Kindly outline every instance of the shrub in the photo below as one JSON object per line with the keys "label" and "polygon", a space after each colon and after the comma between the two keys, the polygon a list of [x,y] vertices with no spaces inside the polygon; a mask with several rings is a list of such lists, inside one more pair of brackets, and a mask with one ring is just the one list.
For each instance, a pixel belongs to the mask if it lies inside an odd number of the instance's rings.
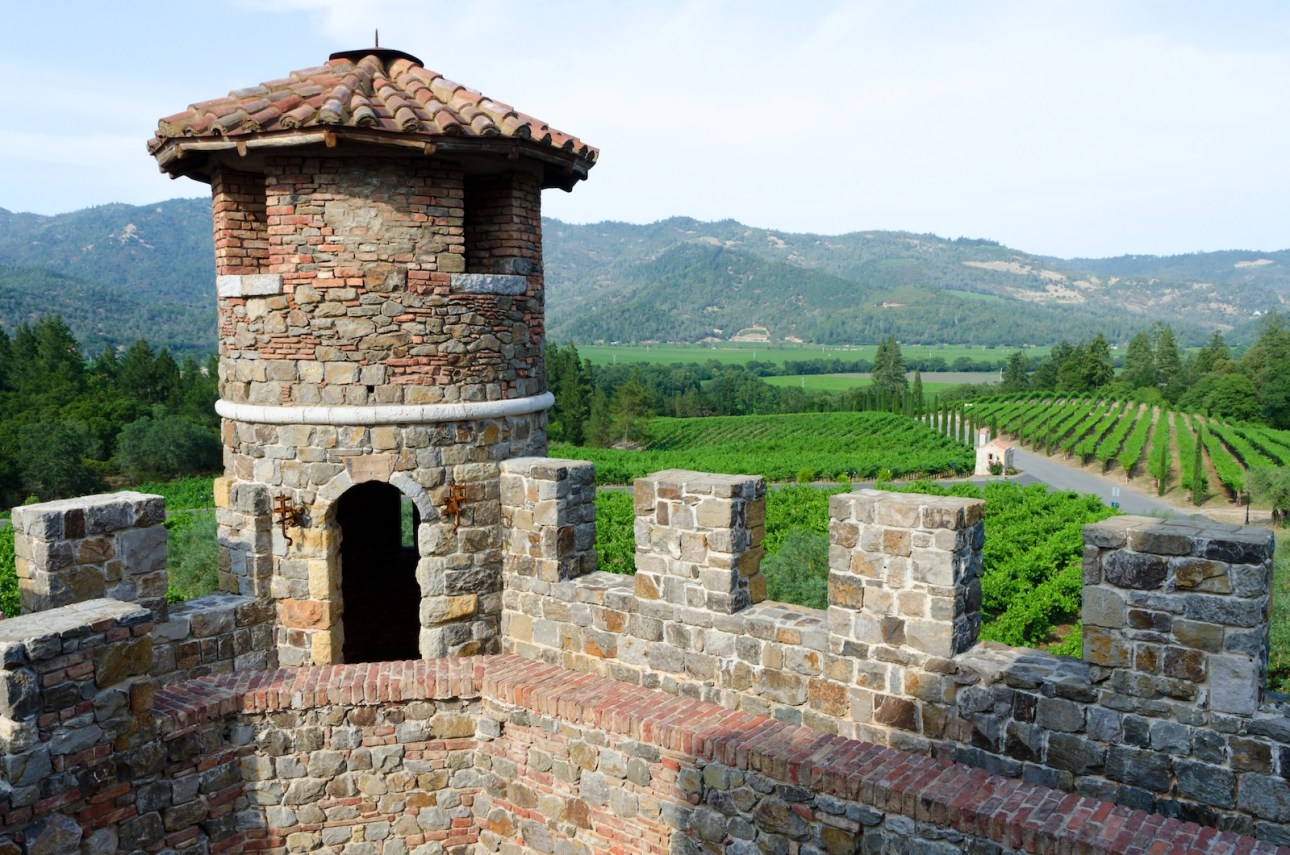
{"label": "shrub", "polygon": [[801,467],[796,474],[796,482],[800,484],[808,484],[814,481],[815,473],[813,469],[809,467]]}
{"label": "shrub", "polygon": [[768,599],[780,602],[793,603],[816,609],[827,609],[829,543],[827,535],[795,527],[787,533],[775,554],[766,558],[761,565],[766,579]]}
{"label": "shrub", "polygon": [[116,461],[123,473],[134,480],[159,476],[182,476],[215,468],[220,461],[221,447],[218,437],[210,430],[179,416],[169,415],[157,418],[145,417],[128,424],[121,430],[117,440]]}
{"label": "shrub", "polygon": [[635,573],[634,502],[632,493],[624,491],[614,491],[598,490],[595,499],[596,509],[598,569],[613,573],[630,575]]}
{"label": "shrub", "polygon": [[20,613],[20,604],[14,552],[14,529],[10,526],[6,526],[0,530],[0,609],[6,617],[14,617]]}
{"label": "shrub", "polygon": [[205,512],[172,514],[165,522],[168,533],[168,561],[169,583],[167,598],[171,603],[189,600],[218,590],[218,558],[217,527],[215,513]]}

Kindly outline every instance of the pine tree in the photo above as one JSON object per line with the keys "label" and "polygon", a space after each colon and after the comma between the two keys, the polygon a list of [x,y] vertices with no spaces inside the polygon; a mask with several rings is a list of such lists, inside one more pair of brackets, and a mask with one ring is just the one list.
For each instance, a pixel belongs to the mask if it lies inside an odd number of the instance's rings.
{"label": "pine tree", "polygon": [[1149,334],[1143,330],[1132,337],[1127,346],[1120,380],[1132,388],[1154,388],[1156,384],[1155,361],[1155,351]]}
{"label": "pine tree", "polygon": [[872,377],[872,385],[878,393],[882,402],[895,402],[904,397],[908,390],[908,381],[899,345],[894,336],[888,336],[881,341],[875,356]]}
{"label": "pine tree", "polygon": [[1009,357],[1003,372],[1000,391],[1004,393],[1012,393],[1026,391],[1029,386],[1029,360],[1021,350],[1015,352]]}
{"label": "pine tree", "polygon": [[1175,339],[1171,327],[1166,325],[1161,327],[1156,338],[1154,360],[1156,385],[1162,392],[1167,400],[1174,401],[1181,395],[1182,365]]}
{"label": "pine tree", "polygon": [[1089,344],[1084,354],[1083,363],[1083,391],[1092,391],[1098,389],[1112,381],[1115,375],[1111,359],[1109,345],[1103,335],[1099,332]]}
{"label": "pine tree", "polygon": [[623,443],[644,442],[648,435],[648,421],[651,410],[649,390],[645,387],[638,368],[634,368],[627,382],[615,392],[612,407],[616,427]]}
{"label": "pine tree", "polygon": [[1193,461],[1193,481],[1191,488],[1193,505],[1198,506],[1205,502],[1208,486],[1208,480],[1204,469],[1202,451],[1205,435],[1205,429],[1202,424],[1197,430]]}

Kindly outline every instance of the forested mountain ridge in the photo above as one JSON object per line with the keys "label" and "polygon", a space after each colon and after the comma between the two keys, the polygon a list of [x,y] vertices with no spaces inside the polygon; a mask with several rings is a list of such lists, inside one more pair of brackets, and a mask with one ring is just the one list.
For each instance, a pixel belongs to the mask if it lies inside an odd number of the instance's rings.
{"label": "forested mountain ridge", "polygon": [[[612,341],[727,339],[751,327],[773,340],[796,339],[820,343],[871,342],[892,334],[904,341],[1019,345],[1088,338],[1101,331],[1114,343],[1157,321],[1172,323],[1182,344],[1200,344],[1213,328],[1227,330],[1234,345],[1250,339],[1257,316],[1290,301],[1290,252],[1229,251],[1164,257],[1150,256],[1066,260],[1032,255],[988,241],[871,230],[832,236],[790,233],[746,226],[732,220],[708,223],[677,217],[646,225],[609,222],[581,225],[545,220],[548,333],[553,340]],[[105,344],[123,345],[141,336],[172,349],[213,351],[215,343],[210,205],[206,199],[177,199],[146,206],[106,205],[51,217],[0,210],[0,327],[10,330],[44,312],[60,312],[90,353]]]}
{"label": "forested mountain ridge", "polygon": [[[1098,260],[1067,260],[1031,255],[988,240],[943,238],[906,232],[868,231],[832,236],[788,233],[745,226],[732,220],[708,223],[680,217],[641,226],[613,222],[580,226],[551,222],[547,226],[547,274],[552,334],[571,333],[582,339],[599,338],[585,320],[585,306],[606,317],[606,301],[627,289],[635,308],[650,302],[653,293],[674,290],[685,278],[666,255],[678,245],[706,246],[776,264],[828,274],[853,287],[835,289],[828,313],[836,323],[845,314],[847,330],[862,330],[866,341],[893,332],[903,340],[1018,345],[1084,337],[1099,329],[1115,342],[1156,321],[1172,322],[1186,343],[1196,343],[1199,329],[1235,330],[1239,341],[1259,315],[1290,301],[1290,252],[1233,251],[1172,256],[1130,256]],[[827,331],[802,330],[802,319],[782,314],[782,302],[771,300],[762,317],[741,316],[738,327],[767,326],[772,338],[796,337],[827,342],[839,340]],[[776,333],[776,328],[796,324],[798,332]],[[788,296],[809,299],[810,286]],[[772,283],[786,278],[766,271]]]}

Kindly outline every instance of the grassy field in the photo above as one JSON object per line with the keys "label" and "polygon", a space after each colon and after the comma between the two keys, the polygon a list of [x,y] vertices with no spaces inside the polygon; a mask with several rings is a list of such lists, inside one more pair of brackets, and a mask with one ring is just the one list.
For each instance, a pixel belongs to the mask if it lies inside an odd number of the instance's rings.
{"label": "grassy field", "polygon": [[[807,391],[836,393],[869,386],[871,375],[867,373],[843,373],[839,374],[793,375],[768,376],[762,379],[769,384],[782,387],[797,386]],[[999,376],[994,372],[927,372],[922,375],[925,398],[939,394],[957,385],[990,382],[997,382]]]}
{"label": "grassy field", "polygon": [[[876,345],[855,346],[746,343],[708,344],[608,345],[577,344],[579,355],[595,364],[628,363],[641,362],[659,364],[717,361],[723,364],[743,364],[755,360],[780,364],[790,360],[837,359],[872,359],[877,349]],[[906,362],[939,356],[949,362],[961,357],[975,359],[1006,360],[1017,348],[979,347],[959,345],[902,345],[901,352]],[[1047,355],[1049,348],[1030,348],[1025,352],[1032,357]]]}

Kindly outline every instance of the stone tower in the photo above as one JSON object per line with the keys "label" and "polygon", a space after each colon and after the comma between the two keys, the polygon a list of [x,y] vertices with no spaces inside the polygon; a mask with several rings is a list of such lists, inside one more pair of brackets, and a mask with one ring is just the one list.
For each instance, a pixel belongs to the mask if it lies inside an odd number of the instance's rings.
{"label": "stone tower", "polygon": [[499,463],[511,457],[546,454],[545,411],[552,403],[543,371],[543,292],[540,191],[554,186],[569,191],[594,165],[598,152],[575,138],[428,70],[408,53],[378,48],[332,54],[326,64],[203,102],[161,121],[149,148],[163,171],[212,185],[225,476],[217,482],[221,589],[274,601],[278,614],[276,650],[282,665],[443,656],[496,651],[501,584]]}

